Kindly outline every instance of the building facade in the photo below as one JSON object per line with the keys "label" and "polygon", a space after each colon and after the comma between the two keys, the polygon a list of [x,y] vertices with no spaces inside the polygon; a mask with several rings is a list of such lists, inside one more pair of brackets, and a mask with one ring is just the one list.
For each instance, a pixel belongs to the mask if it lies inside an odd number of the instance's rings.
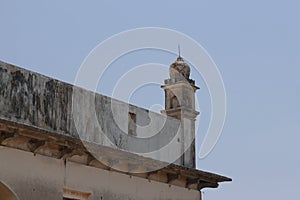
{"label": "building facade", "polygon": [[162,87],[165,92],[165,110],[160,114],[101,95],[0,61],[0,200],[8,200],[12,199],[25,200],[45,199],[54,200],[58,199],[75,200],[130,199],[161,200],[178,199],[197,200],[201,199],[201,189],[208,187],[217,188],[219,182],[231,181],[231,179],[223,176],[195,169],[195,120],[198,113],[195,109],[194,92],[199,89],[189,77],[190,69],[180,56],[170,67],[170,76]]}

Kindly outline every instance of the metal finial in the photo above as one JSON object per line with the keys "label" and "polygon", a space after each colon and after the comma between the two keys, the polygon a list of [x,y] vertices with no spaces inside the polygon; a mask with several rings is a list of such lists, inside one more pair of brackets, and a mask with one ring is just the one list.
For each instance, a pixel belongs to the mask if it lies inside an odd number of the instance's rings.
{"label": "metal finial", "polygon": [[179,57],[181,57],[180,46],[178,43],[178,49]]}

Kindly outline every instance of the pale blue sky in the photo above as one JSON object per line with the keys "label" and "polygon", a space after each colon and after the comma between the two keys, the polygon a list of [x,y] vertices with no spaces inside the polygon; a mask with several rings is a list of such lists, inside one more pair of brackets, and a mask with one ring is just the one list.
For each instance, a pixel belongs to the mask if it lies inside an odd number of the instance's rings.
{"label": "pale blue sky", "polygon": [[[299,189],[300,171],[299,143],[300,139],[300,54],[299,0],[278,1],[274,0],[258,0],[246,1],[236,0],[218,1],[214,0],[196,1],[83,1],[66,0],[62,1],[24,1],[0,0],[0,60],[15,64],[23,67],[70,83],[74,82],[76,73],[83,60],[97,44],[114,34],[133,28],[151,26],[169,28],[185,33],[204,46],[218,66],[224,81],[228,98],[226,123],[221,137],[217,145],[208,157],[198,162],[200,169],[206,170],[226,175],[233,178],[233,183],[221,184],[219,189],[204,190],[204,199],[210,200],[227,199],[245,200],[262,199],[298,199],[300,195]],[[169,64],[175,59],[175,55],[146,51],[141,54],[131,54],[115,63],[124,65],[123,71],[132,65],[154,62]],[[132,102],[147,108],[153,103],[164,103],[160,87],[150,86],[138,90]],[[192,72],[192,77],[203,90],[198,92],[198,97],[203,99],[201,110],[204,123],[209,113],[209,99],[203,80]],[[146,101],[144,96],[146,91],[157,97]],[[115,70],[110,73],[116,75],[115,80],[120,72]],[[204,136],[198,136],[200,141]]]}

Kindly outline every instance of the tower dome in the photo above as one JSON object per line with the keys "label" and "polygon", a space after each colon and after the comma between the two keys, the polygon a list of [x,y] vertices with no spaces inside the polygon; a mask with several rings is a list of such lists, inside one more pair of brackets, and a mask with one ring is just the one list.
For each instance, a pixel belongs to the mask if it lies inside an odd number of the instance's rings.
{"label": "tower dome", "polygon": [[185,62],[184,62],[183,58],[179,55],[175,62],[170,65],[170,69],[169,70],[170,74],[170,78],[172,79],[179,80],[189,80],[190,72],[190,66]]}

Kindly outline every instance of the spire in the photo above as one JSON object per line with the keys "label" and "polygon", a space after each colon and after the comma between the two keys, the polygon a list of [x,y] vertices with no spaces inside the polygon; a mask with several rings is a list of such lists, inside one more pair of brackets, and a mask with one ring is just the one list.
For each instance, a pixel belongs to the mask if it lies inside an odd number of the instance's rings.
{"label": "spire", "polygon": [[181,57],[180,44],[178,44],[178,56],[177,61],[183,61],[182,57]]}

